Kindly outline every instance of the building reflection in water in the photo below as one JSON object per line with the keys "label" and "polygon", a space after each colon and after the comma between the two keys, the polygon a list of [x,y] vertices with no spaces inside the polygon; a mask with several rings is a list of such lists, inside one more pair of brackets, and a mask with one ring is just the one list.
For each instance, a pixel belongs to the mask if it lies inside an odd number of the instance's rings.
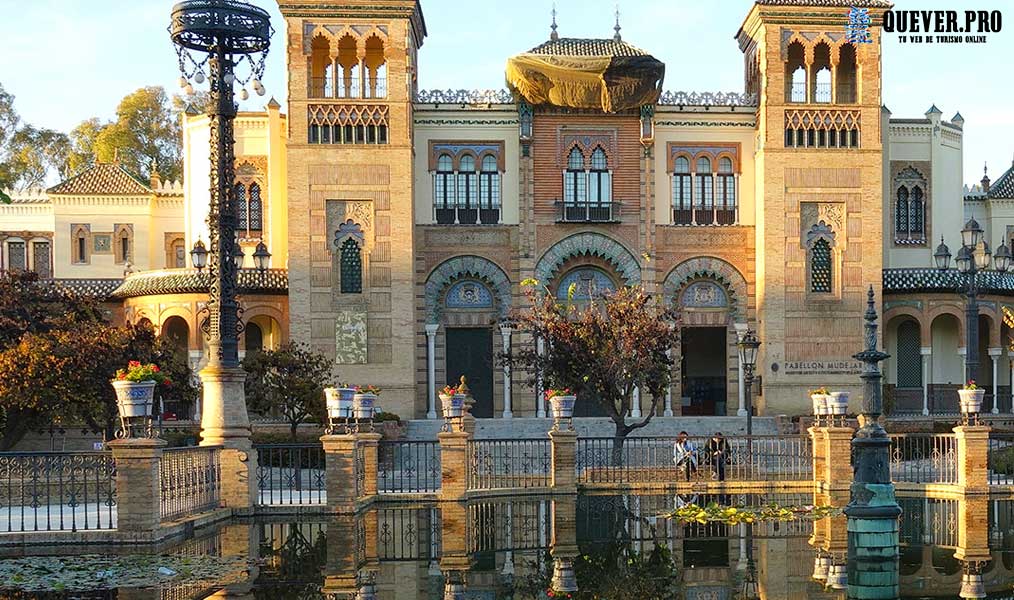
{"label": "building reflection in water", "polygon": [[[526,599],[542,597],[546,589],[596,591],[611,599],[650,597],[697,599],[846,599],[852,581],[882,581],[876,562],[849,562],[847,522],[843,515],[818,520],[740,525],[679,523],[663,516],[681,503],[782,504],[842,504],[842,499],[829,495],[791,494],[678,497],[661,493],[648,495],[536,496],[444,504],[378,505],[359,514],[312,522],[262,522],[224,527],[211,538],[189,542],[191,548],[206,547],[222,555],[249,554],[253,559],[247,580],[217,592],[216,597],[246,597],[277,600],[326,597],[330,600],[391,600]],[[1014,581],[1014,501],[969,496],[962,499],[901,497],[898,580],[901,598],[986,598],[1009,592]],[[609,560],[630,557],[632,567],[610,569]],[[182,599],[196,596],[183,589],[163,598]],[[656,587],[646,591],[646,579],[658,580]]]}

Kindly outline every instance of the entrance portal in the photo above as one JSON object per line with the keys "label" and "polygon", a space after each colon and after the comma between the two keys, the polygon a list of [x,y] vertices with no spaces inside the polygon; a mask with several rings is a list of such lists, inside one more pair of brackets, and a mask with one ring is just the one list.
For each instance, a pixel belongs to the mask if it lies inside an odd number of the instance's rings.
{"label": "entrance portal", "polygon": [[477,418],[493,418],[493,355],[492,332],[491,328],[447,328],[446,333],[447,358],[446,363],[446,377],[450,385],[456,385],[463,374],[466,378],[466,382],[475,401],[470,413]]}
{"label": "entrance portal", "polygon": [[682,330],[681,365],[682,415],[726,415],[727,389],[727,331],[725,327],[687,327]]}

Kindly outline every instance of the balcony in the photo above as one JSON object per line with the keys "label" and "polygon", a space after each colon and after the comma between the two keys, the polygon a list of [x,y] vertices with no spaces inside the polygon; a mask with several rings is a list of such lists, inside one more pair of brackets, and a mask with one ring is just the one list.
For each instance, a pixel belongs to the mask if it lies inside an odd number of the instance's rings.
{"label": "balcony", "polygon": [[588,203],[570,203],[557,201],[553,204],[558,210],[557,222],[562,223],[586,223],[590,222],[605,223],[618,222],[620,202]]}
{"label": "balcony", "polygon": [[453,207],[443,208],[437,207],[435,210],[435,220],[437,224],[449,225],[453,224],[474,225],[491,225],[500,223],[501,211],[499,207],[491,208],[457,208]]}
{"label": "balcony", "polygon": [[738,207],[730,208],[697,208],[687,209],[673,208],[673,224],[680,226],[723,226],[734,225],[738,223]]}
{"label": "balcony", "polygon": [[346,80],[340,80],[336,83],[332,78],[310,78],[308,85],[308,97],[314,99],[381,99],[387,97],[386,78],[376,78],[368,79],[364,82],[357,78]]}

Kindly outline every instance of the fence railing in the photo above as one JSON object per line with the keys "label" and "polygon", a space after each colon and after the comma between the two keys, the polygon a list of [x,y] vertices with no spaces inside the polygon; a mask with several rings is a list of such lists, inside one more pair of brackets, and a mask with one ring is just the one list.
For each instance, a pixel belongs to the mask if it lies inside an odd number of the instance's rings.
{"label": "fence railing", "polygon": [[116,474],[115,465],[110,452],[82,452],[66,453],[44,452],[0,453],[0,531],[9,532],[38,531],[69,531],[116,528]]}
{"label": "fence railing", "polygon": [[160,461],[160,516],[162,521],[169,521],[219,508],[221,501],[221,465],[220,458],[221,448],[216,446],[198,447],[168,448],[163,451]]}
{"label": "fence railing", "polygon": [[1004,432],[991,432],[988,447],[988,485],[1014,486],[1014,433]]}
{"label": "fence railing", "polygon": [[312,443],[254,445],[258,457],[257,478],[258,493],[257,505],[318,505],[326,503],[326,484],[325,457],[322,445]]}
{"label": "fence railing", "polygon": [[468,445],[467,486],[469,490],[546,487],[550,484],[551,462],[550,440],[533,439],[490,439],[470,441]]}
{"label": "fence railing", "polygon": [[957,443],[954,434],[891,434],[891,453],[890,468],[892,481],[912,483],[935,483],[958,484]]}
{"label": "fence railing", "polygon": [[422,493],[439,491],[441,485],[441,469],[440,448],[437,441],[399,441],[381,441],[378,445],[377,487],[379,493]]}
{"label": "fence railing", "polygon": [[690,452],[676,454],[674,450],[676,437],[628,437],[620,447],[615,446],[613,438],[578,438],[576,462],[577,475],[579,483],[631,483],[723,480],[730,481],[803,481],[812,479],[812,444],[808,436],[754,436],[749,439],[745,437],[725,437],[727,451],[716,455],[708,445],[709,437],[689,437]]}

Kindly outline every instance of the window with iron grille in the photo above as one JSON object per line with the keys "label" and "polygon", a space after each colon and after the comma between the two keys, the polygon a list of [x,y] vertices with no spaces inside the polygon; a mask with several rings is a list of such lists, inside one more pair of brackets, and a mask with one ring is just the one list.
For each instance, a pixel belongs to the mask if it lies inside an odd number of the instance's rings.
{"label": "window with iron grille", "polygon": [[674,224],[687,225],[692,224],[692,205],[690,163],[686,157],[680,156],[675,159],[674,164],[673,184],[672,188],[673,198]]}
{"label": "window with iron grille", "polygon": [[446,154],[441,154],[438,159],[436,172],[434,174],[434,204],[437,224],[450,224],[455,222],[454,176],[452,157]]}
{"label": "window with iron grille", "polygon": [[27,269],[27,265],[26,246],[24,242],[18,241],[8,242],[8,269],[25,270]]}
{"label": "window with iron grille", "polygon": [[913,320],[907,320],[899,325],[897,332],[897,388],[921,388],[923,384],[922,377],[921,339],[919,324]]}
{"label": "window with iron grille", "polygon": [[611,200],[611,183],[606,154],[601,148],[596,148],[593,152],[591,158],[591,169],[588,174],[589,184],[589,191],[588,202],[596,204],[608,204]]}
{"label": "window with iron grille", "polygon": [[32,246],[33,256],[33,270],[43,279],[47,279],[52,278],[51,247],[49,242],[33,242]]}
{"label": "window with iron grille", "polygon": [[909,193],[906,187],[902,186],[897,189],[897,197],[895,221],[895,230],[897,235],[907,235],[909,231]]}
{"label": "window with iron grille", "polygon": [[234,193],[237,210],[237,227],[241,233],[247,229],[248,219],[248,212],[246,190],[245,184],[237,183],[234,186]]}
{"label": "window with iron grille", "polygon": [[564,202],[568,204],[581,204],[585,202],[586,198],[586,174],[584,170],[584,156],[580,150],[575,147],[570,152],[568,158],[568,165],[564,181]]}
{"label": "window with iron grille", "polygon": [[342,243],[340,250],[340,293],[362,293],[362,264],[361,249],[358,243],[355,239],[349,238]]}
{"label": "window with iron grille", "polygon": [[258,183],[252,183],[250,186],[247,201],[247,211],[249,218],[248,228],[250,232],[260,232],[263,228],[263,207],[261,197],[261,189]]}
{"label": "window with iron grille", "polygon": [[811,258],[810,291],[816,293],[830,293],[832,290],[832,281],[833,271],[831,247],[829,241],[825,239],[818,239],[813,244],[811,248]]}

